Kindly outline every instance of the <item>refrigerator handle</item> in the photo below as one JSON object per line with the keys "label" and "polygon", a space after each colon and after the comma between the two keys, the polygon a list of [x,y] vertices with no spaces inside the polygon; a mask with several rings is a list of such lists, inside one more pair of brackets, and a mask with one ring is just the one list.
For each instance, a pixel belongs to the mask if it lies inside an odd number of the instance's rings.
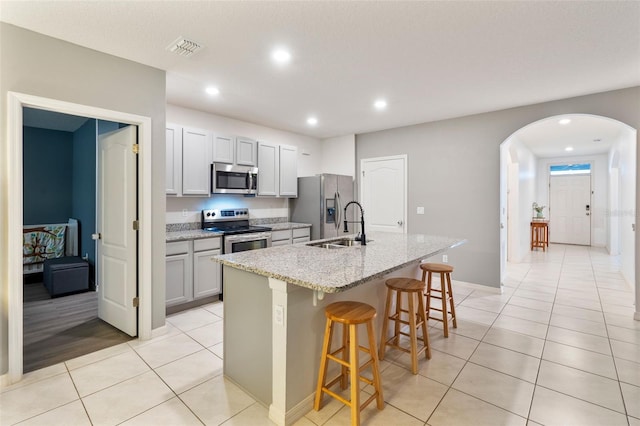
{"label": "refrigerator handle", "polygon": [[337,212],[336,219],[334,224],[337,231],[340,227],[341,219],[341,214],[342,214],[341,210],[340,195],[337,191],[334,195],[335,199],[335,203]]}

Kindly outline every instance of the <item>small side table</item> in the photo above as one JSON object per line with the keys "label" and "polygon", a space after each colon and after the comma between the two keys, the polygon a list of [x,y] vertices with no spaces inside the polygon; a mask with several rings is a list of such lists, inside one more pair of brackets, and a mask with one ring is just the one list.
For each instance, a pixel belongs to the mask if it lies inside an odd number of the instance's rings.
{"label": "small side table", "polygon": [[537,220],[531,222],[531,251],[535,248],[543,248],[543,251],[545,251],[549,244],[549,235],[548,220]]}

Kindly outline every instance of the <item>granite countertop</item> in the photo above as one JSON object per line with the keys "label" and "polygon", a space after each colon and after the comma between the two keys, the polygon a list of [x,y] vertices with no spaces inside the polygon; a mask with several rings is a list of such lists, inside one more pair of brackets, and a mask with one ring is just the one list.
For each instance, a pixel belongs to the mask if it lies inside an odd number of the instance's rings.
{"label": "granite countertop", "polygon": [[290,229],[296,229],[309,227],[313,226],[310,224],[302,223],[288,222],[284,222],[282,223],[274,223],[264,225],[267,226],[271,227],[273,231],[283,230]]}
{"label": "granite countertop", "polygon": [[419,234],[403,234],[376,232],[369,235],[367,245],[330,249],[308,246],[309,242],[216,256],[211,259],[230,267],[281,280],[299,286],[328,293],[341,292],[385,275],[391,272],[437,254],[467,242],[463,239]]}
{"label": "granite countertop", "polygon": [[[166,242],[182,241],[186,240],[219,237],[223,234],[219,232],[205,231],[201,229],[188,229],[190,230],[166,231]],[[273,231],[291,229],[303,228],[312,226],[311,224],[288,222],[281,222],[277,223],[267,223],[262,226],[271,227]]]}

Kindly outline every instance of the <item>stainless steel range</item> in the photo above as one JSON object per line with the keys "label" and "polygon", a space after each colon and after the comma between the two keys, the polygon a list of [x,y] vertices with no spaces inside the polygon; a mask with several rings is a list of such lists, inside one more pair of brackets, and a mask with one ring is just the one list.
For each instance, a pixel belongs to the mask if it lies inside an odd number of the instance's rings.
{"label": "stainless steel range", "polygon": [[257,249],[271,247],[271,228],[263,226],[251,226],[249,223],[249,213],[247,208],[239,208],[237,209],[209,210],[202,210],[202,226],[203,230],[221,232],[223,235],[222,253],[225,254]]}

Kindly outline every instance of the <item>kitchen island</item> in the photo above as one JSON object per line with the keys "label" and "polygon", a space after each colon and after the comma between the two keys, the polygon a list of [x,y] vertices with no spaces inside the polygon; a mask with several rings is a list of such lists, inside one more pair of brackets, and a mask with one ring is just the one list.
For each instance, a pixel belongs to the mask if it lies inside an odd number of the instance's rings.
{"label": "kitchen island", "polygon": [[354,300],[368,303],[377,309],[376,338],[379,343],[386,290],[384,283],[387,278],[397,276],[420,277],[419,262],[464,243],[462,239],[415,234],[371,233],[366,246],[323,248],[315,242],[215,256],[214,260],[222,263],[225,293],[224,312],[224,374],[268,407],[271,420],[280,425],[291,424],[308,412],[312,407],[325,323],[324,307],[330,303],[342,300]]}

